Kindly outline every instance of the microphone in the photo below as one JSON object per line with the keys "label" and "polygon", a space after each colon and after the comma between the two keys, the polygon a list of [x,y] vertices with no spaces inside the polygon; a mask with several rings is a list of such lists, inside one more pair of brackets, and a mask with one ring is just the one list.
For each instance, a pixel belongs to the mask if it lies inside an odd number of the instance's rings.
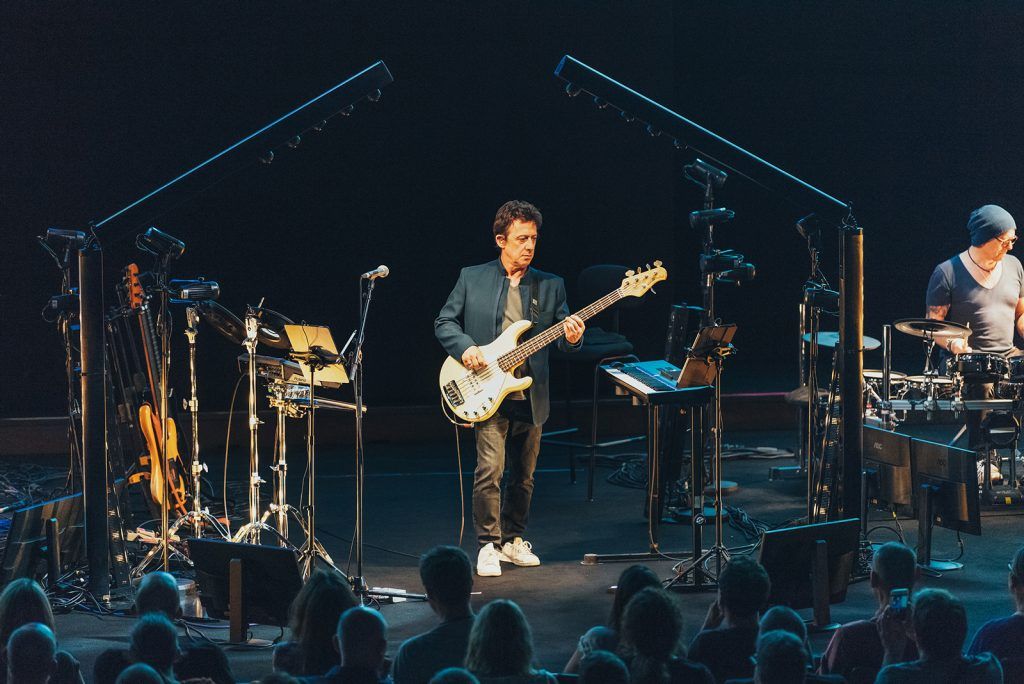
{"label": "microphone", "polygon": [[86,235],[83,231],[52,228],[48,228],[45,235],[39,236],[38,239],[53,248],[59,247],[65,244],[74,249],[80,249],[85,243],[86,239]]}
{"label": "microphone", "polygon": [[361,277],[363,279],[374,280],[378,278],[386,278],[390,272],[388,267],[384,265],[377,266],[377,268],[362,274]]}
{"label": "microphone", "polygon": [[810,247],[816,251],[820,251],[821,245],[821,232],[816,215],[812,213],[800,219],[796,223],[796,228],[801,237],[808,241]]}
{"label": "microphone", "polygon": [[200,279],[172,279],[169,284],[169,289],[173,296],[179,300],[192,301],[215,300],[219,298],[220,292],[219,282]]}
{"label": "microphone", "polygon": [[733,219],[735,215],[734,211],[724,208],[717,208],[715,209],[694,211],[689,214],[689,218],[691,227],[696,229],[727,222]]}
{"label": "microphone", "polygon": [[752,281],[756,276],[756,268],[754,264],[747,262],[739,263],[735,268],[722,272],[716,277],[716,281],[722,283],[739,285],[744,282]]}
{"label": "microphone", "polygon": [[184,242],[161,231],[154,227],[150,227],[147,231],[137,237],[136,243],[139,248],[158,256],[165,257],[169,260],[177,259],[185,252]]}
{"label": "microphone", "polygon": [[719,190],[724,184],[728,177],[727,173],[698,158],[693,162],[684,166],[684,174],[690,180],[700,185],[710,185]]}

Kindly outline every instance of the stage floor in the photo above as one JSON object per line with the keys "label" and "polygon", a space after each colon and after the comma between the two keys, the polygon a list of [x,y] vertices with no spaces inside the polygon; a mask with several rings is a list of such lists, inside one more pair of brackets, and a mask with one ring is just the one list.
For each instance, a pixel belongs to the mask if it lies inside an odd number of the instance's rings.
{"label": "stage floor", "polygon": [[[543,562],[539,568],[507,568],[501,578],[476,578],[474,604],[478,606],[496,598],[508,598],[520,603],[532,625],[538,663],[547,669],[559,671],[572,653],[577,637],[590,626],[604,622],[612,599],[606,591],[626,565],[581,566],[583,553],[646,552],[648,526],[642,517],[643,491],[614,486],[605,481],[609,468],[598,469],[595,501],[586,501],[585,468],[579,467],[577,484],[569,483],[567,450],[545,444],[538,469],[529,538]],[[420,591],[416,557],[435,544],[458,544],[461,516],[455,451],[454,442],[413,445],[368,444],[367,448],[365,577],[370,585]],[[944,587],[962,598],[967,606],[971,635],[984,620],[1013,611],[1006,589],[1006,563],[1023,540],[1019,515],[989,514],[983,518],[983,537],[965,536],[964,569],[938,578],[924,578],[921,585]],[[318,536],[341,567],[347,568],[354,517],[353,457],[350,450],[322,450],[317,468]],[[775,525],[800,515],[805,507],[803,481],[768,482],[768,467],[786,464],[792,460],[741,459],[728,461],[723,472],[742,486],[728,501],[758,519]],[[134,620],[77,613],[57,617],[60,642],[80,659],[89,682],[95,656],[105,648],[125,645]],[[406,602],[382,606],[390,627],[389,654],[393,655],[401,641],[436,624],[427,604]],[[833,620],[843,621],[869,616],[875,607],[867,581],[851,585],[846,602],[832,607]],[[254,679],[270,670],[270,651],[234,649],[228,652],[238,681]],[[472,524],[468,516],[474,452],[470,433],[463,433],[462,486],[466,494],[466,524],[461,546],[476,560]],[[792,448],[794,437],[791,432],[726,432],[727,444]],[[698,630],[713,594],[680,595],[687,641]],[[662,550],[683,551],[689,547],[690,529],[681,525],[662,526]],[[958,549],[954,532],[935,530],[934,557],[955,558]],[[301,483],[303,450],[298,443],[291,449],[290,490],[296,504]],[[247,454],[233,454],[228,472],[233,492],[244,486]],[[648,563],[662,577],[672,577],[673,561],[667,559]],[[211,480],[219,487],[222,469],[218,456],[210,456]],[[739,546],[748,541],[732,528],[726,527],[726,545]],[[280,634],[278,628],[257,627],[254,635],[271,640]],[[916,524],[909,520],[902,522],[909,544],[916,540]],[[881,528],[870,535],[873,541],[888,541],[896,536]],[[814,635],[811,642],[820,653],[829,635]],[[205,630],[214,639],[226,639],[226,629]],[[931,428],[930,435],[940,437],[953,429]],[[617,448],[619,452],[642,450],[642,444]],[[883,513],[871,516],[883,524]]]}

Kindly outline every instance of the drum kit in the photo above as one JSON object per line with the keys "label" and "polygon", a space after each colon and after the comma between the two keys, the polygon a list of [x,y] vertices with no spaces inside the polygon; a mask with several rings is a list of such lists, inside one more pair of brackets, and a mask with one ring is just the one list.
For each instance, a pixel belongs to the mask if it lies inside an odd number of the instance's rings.
{"label": "drum kit", "polygon": [[[952,355],[939,365],[933,364],[933,354],[936,343],[945,349],[951,341],[958,339],[967,341],[972,333],[969,327],[956,323],[931,319],[904,319],[895,322],[893,326],[899,332],[925,341],[925,362],[922,374],[913,375],[891,370],[889,349],[883,350],[883,370],[865,369],[864,374],[865,401],[869,416],[884,414],[890,400],[903,400],[915,408],[929,411],[948,406],[955,408],[966,398],[965,388],[971,385],[992,384],[995,398],[1010,400],[1024,400],[1024,357],[1008,357],[1002,354],[982,352],[971,352]],[[868,342],[869,338],[865,338],[865,349],[870,349]]]}

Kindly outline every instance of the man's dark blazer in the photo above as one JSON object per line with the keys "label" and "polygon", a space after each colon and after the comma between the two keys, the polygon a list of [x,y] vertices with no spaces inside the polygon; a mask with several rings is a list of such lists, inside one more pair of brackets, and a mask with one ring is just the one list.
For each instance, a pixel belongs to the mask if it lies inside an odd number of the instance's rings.
{"label": "man's dark blazer", "polygon": [[[472,346],[484,346],[494,341],[500,334],[509,288],[505,270],[499,259],[488,263],[463,268],[456,284],[435,321],[435,335],[448,354],[460,361],[465,350]],[[522,339],[542,331],[569,316],[563,278],[532,268],[527,269],[518,287],[523,302],[522,311],[535,324]],[[549,414],[549,377],[548,348],[544,348],[527,359],[528,372],[534,381],[528,391],[532,414],[532,423],[542,426]],[[571,346],[563,337],[558,340],[559,348],[565,351],[578,351],[581,342]],[[538,302],[532,302],[534,290]]]}

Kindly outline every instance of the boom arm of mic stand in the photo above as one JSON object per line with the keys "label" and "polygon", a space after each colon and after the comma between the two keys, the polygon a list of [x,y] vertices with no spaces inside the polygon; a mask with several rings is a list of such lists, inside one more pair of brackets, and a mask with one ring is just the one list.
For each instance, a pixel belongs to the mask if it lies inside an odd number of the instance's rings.
{"label": "boom arm of mic stand", "polygon": [[294,143],[295,138],[313,130],[320,130],[325,122],[339,114],[349,114],[353,106],[363,99],[376,101],[382,88],[393,82],[393,77],[383,61],[378,61],[236,142],[146,194],[104,219],[93,224],[93,234],[101,230],[111,231],[117,225],[119,232],[132,230],[146,225],[156,216],[171,207],[192,199],[237,169],[272,157],[273,152]]}
{"label": "boom arm of mic stand", "polygon": [[686,147],[808,210],[838,226],[851,211],[848,205],[801,180],[664,106],[570,56],[565,54],[554,73],[569,84],[571,95],[584,91],[644,124],[651,130],[660,132],[672,138],[679,147]]}

